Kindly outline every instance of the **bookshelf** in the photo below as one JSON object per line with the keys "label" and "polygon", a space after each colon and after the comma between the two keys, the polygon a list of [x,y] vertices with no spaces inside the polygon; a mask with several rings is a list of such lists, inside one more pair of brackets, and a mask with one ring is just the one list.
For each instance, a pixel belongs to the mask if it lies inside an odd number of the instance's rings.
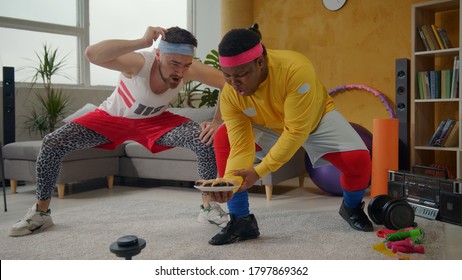
{"label": "bookshelf", "polygon": [[[441,121],[448,119],[462,120],[462,105],[460,96],[457,89],[454,96],[448,97],[444,95],[436,98],[423,98],[419,89],[419,73],[429,71],[439,71],[453,69],[455,57],[461,57],[461,50],[459,46],[461,35],[460,21],[461,15],[460,5],[462,0],[436,0],[412,5],[412,44],[411,79],[411,163],[415,164],[429,166],[435,163],[444,163],[457,178],[462,178],[462,160],[461,129],[459,129],[459,141],[452,147],[441,147],[429,146],[428,143]],[[429,26],[434,25],[445,29],[451,41],[451,47],[429,50],[419,33],[419,28],[425,25]],[[457,75],[460,81],[460,70]]]}

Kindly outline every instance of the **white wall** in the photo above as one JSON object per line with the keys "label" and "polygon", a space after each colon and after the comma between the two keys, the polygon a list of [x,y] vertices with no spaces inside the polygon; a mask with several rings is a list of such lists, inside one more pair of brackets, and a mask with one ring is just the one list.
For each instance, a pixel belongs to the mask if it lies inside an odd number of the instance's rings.
{"label": "white wall", "polygon": [[192,0],[193,4],[195,13],[195,22],[193,22],[192,30],[198,40],[198,47],[196,52],[196,56],[203,60],[208,53],[213,49],[217,50],[219,43],[221,39],[221,1],[217,0]]}

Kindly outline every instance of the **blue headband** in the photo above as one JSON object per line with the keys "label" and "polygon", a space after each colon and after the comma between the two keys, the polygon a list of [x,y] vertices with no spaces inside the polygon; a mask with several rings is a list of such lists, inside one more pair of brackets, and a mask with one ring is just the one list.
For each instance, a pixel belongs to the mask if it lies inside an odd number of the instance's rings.
{"label": "blue headband", "polygon": [[180,54],[194,56],[194,51],[195,47],[192,45],[188,44],[184,44],[170,43],[163,40],[160,40],[158,47],[161,53],[166,54]]}

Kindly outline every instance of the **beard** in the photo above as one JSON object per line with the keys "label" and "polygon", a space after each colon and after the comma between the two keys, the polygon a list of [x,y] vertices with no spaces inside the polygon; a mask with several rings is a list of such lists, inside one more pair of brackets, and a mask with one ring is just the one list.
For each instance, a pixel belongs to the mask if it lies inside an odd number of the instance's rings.
{"label": "beard", "polygon": [[182,77],[174,74],[170,75],[166,77],[163,73],[161,67],[160,63],[158,68],[160,76],[163,82],[168,85],[169,88],[172,89],[177,88],[180,83],[181,83]]}

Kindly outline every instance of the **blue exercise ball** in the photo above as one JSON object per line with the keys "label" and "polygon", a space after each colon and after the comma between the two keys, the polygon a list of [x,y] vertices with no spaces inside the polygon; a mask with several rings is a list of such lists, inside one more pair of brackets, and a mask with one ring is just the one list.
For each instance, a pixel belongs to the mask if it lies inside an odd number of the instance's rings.
{"label": "blue exercise ball", "polygon": [[[318,168],[313,168],[310,160],[307,154],[305,154],[305,163],[306,169],[311,179],[319,188],[328,193],[335,196],[343,196],[343,190],[340,184],[340,172],[335,166],[331,165],[322,166]],[[349,123],[355,130],[359,135],[365,144],[370,154],[372,151],[372,134],[365,128],[358,124],[354,123]]]}

